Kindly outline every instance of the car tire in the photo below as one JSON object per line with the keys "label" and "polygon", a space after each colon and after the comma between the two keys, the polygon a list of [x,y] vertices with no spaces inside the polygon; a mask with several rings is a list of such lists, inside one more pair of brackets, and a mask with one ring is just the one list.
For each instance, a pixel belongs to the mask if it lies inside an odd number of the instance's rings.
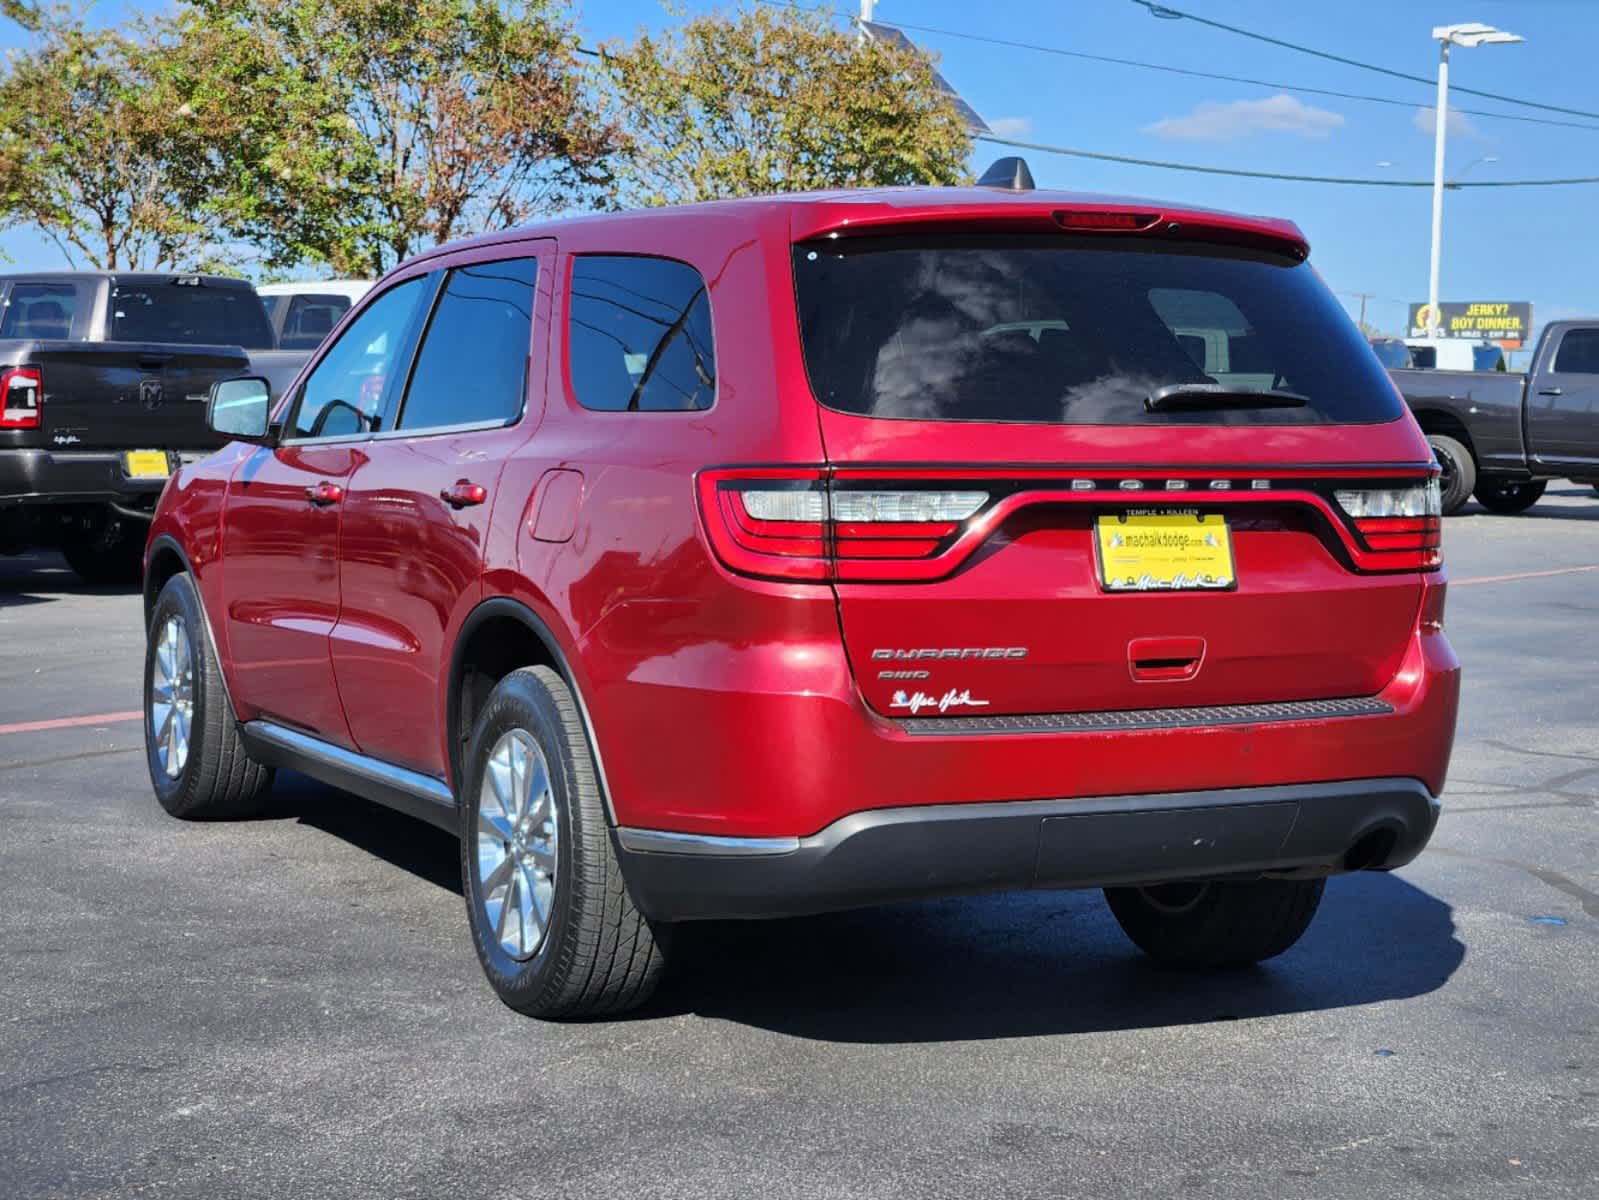
{"label": "car tire", "polygon": [[144,716],[147,765],[158,801],[171,816],[193,820],[235,819],[259,812],[272,783],[273,771],[250,758],[241,740],[191,576],[180,572],[165,584],[155,602],[148,631],[144,673]]}
{"label": "car tire", "polygon": [[1428,434],[1427,438],[1441,469],[1440,485],[1442,514],[1448,516],[1460,510],[1471,496],[1477,481],[1476,465],[1469,449],[1457,439],[1441,434]]}
{"label": "car tire", "polygon": [[68,564],[83,582],[91,586],[125,586],[142,580],[144,540],[113,524],[108,531],[93,536],[72,538],[62,544],[61,551]]}
{"label": "car tire", "polygon": [[1474,491],[1475,499],[1491,512],[1502,515],[1514,515],[1524,512],[1534,505],[1543,495],[1547,485],[1546,481],[1523,480],[1503,478],[1485,478],[1479,480]]}
{"label": "car tire", "polygon": [[465,762],[461,840],[463,888],[472,938],[486,976],[503,1003],[524,1014],[545,1018],[570,1018],[617,1014],[643,1004],[655,990],[665,966],[664,951],[656,931],[632,903],[618,863],[595,766],[573,693],[558,673],[543,666],[518,669],[500,680],[477,718]]}
{"label": "car tire", "polygon": [[1164,966],[1196,970],[1245,966],[1275,957],[1295,944],[1311,924],[1324,890],[1324,879],[1163,884],[1147,887],[1105,888],[1105,895],[1114,916],[1128,937],[1148,956]]}

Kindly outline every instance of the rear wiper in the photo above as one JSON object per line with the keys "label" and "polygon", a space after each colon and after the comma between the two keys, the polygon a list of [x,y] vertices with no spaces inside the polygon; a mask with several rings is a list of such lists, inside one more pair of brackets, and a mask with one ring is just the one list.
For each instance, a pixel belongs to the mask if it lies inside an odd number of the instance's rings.
{"label": "rear wiper", "polygon": [[1309,402],[1308,397],[1289,391],[1273,389],[1252,390],[1235,388],[1217,384],[1179,383],[1157,388],[1145,398],[1145,409],[1152,412],[1200,411],[1204,410],[1305,407]]}

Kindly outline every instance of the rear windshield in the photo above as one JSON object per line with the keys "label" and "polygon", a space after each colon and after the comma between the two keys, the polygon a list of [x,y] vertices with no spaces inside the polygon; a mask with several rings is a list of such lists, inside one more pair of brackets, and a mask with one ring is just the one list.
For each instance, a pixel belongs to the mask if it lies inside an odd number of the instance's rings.
{"label": "rear windshield", "polygon": [[273,332],[260,299],[250,288],[229,288],[162,281],[148,284],[120,283],[112,291],[110,341],[239,346],[246,349],[273,349]]}
{"label": "rear windshield", "polygon": [[[801,333],[810,381],[819,402],[836,410],[881,418],[1058,424],[1310,424],[1382,422],[1401,415],[1397,394],[1363,337],[1308,264],[1252,252],[1170,244],[1153,248],[1085,239],[885,239],[799,244],[794,259]],[[1172,384],[1232,392],[1283,391],[1305,398],[1303,405],[1150,412],[1145,398]]]}

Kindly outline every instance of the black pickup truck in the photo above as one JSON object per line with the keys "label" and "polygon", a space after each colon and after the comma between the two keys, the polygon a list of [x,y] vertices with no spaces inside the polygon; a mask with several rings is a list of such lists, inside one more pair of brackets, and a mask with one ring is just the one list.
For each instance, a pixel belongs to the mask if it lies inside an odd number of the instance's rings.
{"label": "black pickup truck", "polygon": [[1457,511],[1472,494],[1492,513],[1522,513],[1541,497],[1549,479],[1569,479],[1599,487],[1599,320],[1551,321],[1538,341],[1529,374],[1393,369],[1390,373],[1427,436],[1442,469],[1443,511]]}
{"label": "black pickup truck", "polygon": [[213,381],[246,374],[266,376],[278,392],[292,381],[308,352],[274,350],[272,329],[260,298],[247,282],[218,276],[107,272],[0,276],[0,553],[16,553],[33,546],[59,546],[75,571],[89,583],[115,583],[138,578],[148,521],[164,483],[180,460],[206,455],[220,443],[205,421],[207,393]]}

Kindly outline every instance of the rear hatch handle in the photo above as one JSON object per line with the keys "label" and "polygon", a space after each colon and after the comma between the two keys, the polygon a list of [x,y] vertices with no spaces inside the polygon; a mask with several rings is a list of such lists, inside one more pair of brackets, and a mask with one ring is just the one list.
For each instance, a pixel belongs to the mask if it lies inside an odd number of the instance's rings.
{"label": "rear hatch handle", "polygon": [[1197,675],[1203,660],[1206,644],[1204,639],[1199,637],[1156,637],[1134,639],[1128,643],[1127,650],[1129,670],[1132,680],[1139,682],[1166,682],[1192,679]]}

